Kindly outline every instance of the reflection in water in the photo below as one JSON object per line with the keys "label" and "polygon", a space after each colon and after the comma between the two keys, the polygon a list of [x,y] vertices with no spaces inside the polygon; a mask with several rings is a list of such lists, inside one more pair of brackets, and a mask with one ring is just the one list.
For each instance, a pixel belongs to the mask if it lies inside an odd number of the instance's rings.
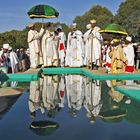
{"label": "reflection in water", "polygon": [[18,82],[14,81],[10,82],[6,81],[2,82],[4,81],[0,81],[0,88],[8,87],[12,87],[13,88],[18,86]]}
{"label": "reflection in water", "polygon": [[92,80],[86,77],[84,77],[80,75],[68,75],[64,76],[64,75],[59,76],[55,75],[53,76],[43,76],[45,77],[39,79],[39,81],[32,81],[30,84],[29,108],[32,117],[36,117],[36,111],[39,110],[43,115],[47,110],[47,116],[51,118],[55,117],[56,114],[62,109],[63,109],[66,104],[66,100],[69,108],[69,112],[70,116],[75,117],[77,117],[77,114],[83,106],[86,110],[87,111],[87,115],[86,116],[90,118],[91,122],[95,122],[95,118],[99,115],[100,110],[102,106],[101,97],[101,85],[100,81]]}
{"label": "reflection in water", "polygon": [[103,108],[100,113],[100,116],[104,122],[112,123],[116,123],[122,121],[126,115],[127,111],[125,102],[127,99],[127,97],[124,97],[124,95],[120,93],[117,91],[116,91],[112,88],[111,87],[108,91],[108,97],[106,101],[103,105]]}
{"label": "reflection in water", "polygon": [[59,127],[58,123],[57,123],[50,121],[33,121],[31,124],[30,129],[36,134],[40,136],[46,136],[51,134]]}
{"label": "reflection in water", "polygon": [[32,118],[34,118],[31,124],[30,129],[34,132],[39,135],[46,135],[51,134],[54,130],[58,128],[58,123],[45,120],[43,120],[35,121],[36,113],[39,109],[42,115],[43,113],[44,117],[46,113],[46,109],[48,111],[47,114],[48,117],[55,117],[57,111],[59,107],[58,104],[59,100],[58,91],[58,76],[43,76],[45,77],[41,78],[37,81],[32,81],[30,84],[30,90],[29,103],[28,101],[30,113]]}
{"label": "reflection in water", "polygon": [[84,77],[83,77],[79,75],[67,75],[66,78],[66,88],[67,96],[68,106],[70,109],[69,113],[70,113],[71,116],[75,117],[77,116],[77,112],[81,109],[83,102],[84,96],[83,89],[84,91],[83,83],[84,85],[83,81],[84,83]]}
{"label": "reflection in water", "polygon": [[[83,77],[79,75],[62,75],[58,76],[55,75],[51,76],[45,76],[37,81],[32,81],[30,84],[30,94],[24,93],[16,103],[12,106],[16,99],[8,97],[0,98],[0,116],[3,118],[0,121],[0,139],[8,140],[12,138],[16,140],[17,139],[23,140],[24,139],[45,140],[47,135],[47,140],[52,140],[56,139],[65,140],[76,140],[78,139],[83,140],[92,138],[96,140],[110,139],[117,140],[122,140],[126,139],[129,140],[133,139],[138,140],[140,139],[140,135],[139,131],[140,127],[140,104],[131,99],[131,102],[126,102],[129,98],[113,90],[113,88],[106,86],[111,84],[105,81],[92,80],[86,77]],[[27,84],[22,83],[22,87],[26,87],[27,89]],[[139,88],[137,84],[134,88]],[[131,86],[127,86],[127,88],[132,88]],[[7,112],[8,108],[11,110]],[[28,118],[30,113],[30,119]],[[29,107],[29,110],[26,108]]]}
{"label": "reflection in water", "polygon": [[[0,91],[1,89],[0,94],[0,120],[2,119],[4,115],[8,112],[13,105],[15,102],[16,104],[16,102],[19,97],[21,93],[19,91],[23,92],[22,91],[22,90],[17,88],[18,84],[18,82],[10,82],[0,81]],[[16,88],[18,89],[14,91],[13,89],[12,91],[12,88]],[[9,88],[6,87],[11,87],[11,91]]]}
{"label": "reflection in water", "polygon": [[[45,76],[37,81],[32,81],[30,84],[30,90],[29,101],[28,101],[30,113],[32,120],[30,127],[36,134],[41,135],[49,135],[45,132],[50,129],[54,128],[52,132],[58,128],[59,124],[56,122],[50,121],[50,119],[54,119],[58,114],[58,113],[64,109],[64,107],[68,107],[68,114],[72,117],[80,117],[79,112],[84,108],[85,116],[89,118],[90,123],[95,123],[99,117],[105,122],[114,123],[129,119],[130,119],[130,112],[133,101],[129,103],[125,101],[129,100],[129,98],[114,90],[111,85],[111,81],[102,82],[98,80],[92,80],[86,77],[79,75],[55,75],[51,76]],[[43,119],[38,119],[37,112],[40,112]]]}
{"label": "reflection in water", "polygon": [[101,96],[101,84],[99,80],[95,81],[96,80],[89,82],[86,84],[86,88],[85,97],[84,106],[88,113],[87,112],[87,116],[91,118],[90,122],[93,123],[95,122],[95,118],[99,115],[101,107],[102,107]]}
{"label": "reflection in water", "polygon": [[13,96],[4,96],[0,97],[0,121],[4,116],[10,109],[19,97],[21,95],[15,95]]}

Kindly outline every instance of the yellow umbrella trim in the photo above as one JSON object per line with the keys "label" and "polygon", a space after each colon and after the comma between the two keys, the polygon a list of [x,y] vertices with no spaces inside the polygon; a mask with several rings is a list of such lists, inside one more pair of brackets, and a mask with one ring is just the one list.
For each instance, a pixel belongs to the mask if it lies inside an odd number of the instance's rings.
{"label": "yellow umbrella trim", "polygon": [[119,31],[115,31],[105,30],[101,30],[98,32],[103,33],[108,33],[106,32],[111,33],[117,33],[127,35],[129,35],[125,32]]}
{"label": "yellow umbrella trim", "polygon": [[35,15],[33,14],[28,17],[32,18],[34,17],[35,18],[56,18],[56,16],[51,16],[39,15]]}
{"label": "yellow umbrella trim", "polygon": [[31,125],[31,128],[36,128],[34,129],[41,128],[55,128],[57,126],[55,125],[49,125],[42,127],[44,126],[40,127],[42,126],[37,126]]}
{"label": "yellow umbrella trim", "polygon": [[122,117],[126,116],[126,114],[122,114],[120,115],[114,116],[110,116],[104,117],[99,115],[101,118],[106,119],[113,119]]}

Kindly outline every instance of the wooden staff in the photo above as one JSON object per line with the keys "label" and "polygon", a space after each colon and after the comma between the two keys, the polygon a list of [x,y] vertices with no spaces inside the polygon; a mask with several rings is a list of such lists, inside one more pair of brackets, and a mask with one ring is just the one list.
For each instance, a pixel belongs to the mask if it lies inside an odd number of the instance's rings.
{"label": "wooden staff", "polygon": [[91,67],[91,71],[93,68],[92,62],[93,56],[93,47],[94,49],[93,43],[93,39],[94,37],[92,31],[93,31],[92,29],[90,33],[91,37],[91,65],[90,63]]}

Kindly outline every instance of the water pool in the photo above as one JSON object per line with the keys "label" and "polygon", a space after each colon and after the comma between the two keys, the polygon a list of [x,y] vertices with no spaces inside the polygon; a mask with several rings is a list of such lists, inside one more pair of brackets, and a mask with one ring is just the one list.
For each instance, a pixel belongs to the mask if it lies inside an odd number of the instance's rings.
{"label": "water pool", "polygon": [[[41,140],[52,140],[56,139],[65,140],[85,140],[89,140],[93,139],[98,140],[125,140],[123,139],[132,140],[140,140],[140,106],[139,102],[137,102],[125,96],[118,92],[113,91],[109,86],[108,88],[109,83],[105,81],[93,80],[83,76],[77,75],[62,75],[58,76],[54,75],[55,76],[45,76],[37,81],[31,81],[29,85],[19,84],[20,88],[24,86],[24,92],[20,95],[12,96],[0,97],[1,104],[0,121],[0,138],[6,140],[12,139],[17,140],[28,140],[32,139],[36,140],[40,139]],[[32,122],[40,122],[39,127],[42,126],[41,122],[45,123],[46,121],[50,121],[58,126],[54,128],[31,128]],[[1,107],[5,102],[5,106]]]}

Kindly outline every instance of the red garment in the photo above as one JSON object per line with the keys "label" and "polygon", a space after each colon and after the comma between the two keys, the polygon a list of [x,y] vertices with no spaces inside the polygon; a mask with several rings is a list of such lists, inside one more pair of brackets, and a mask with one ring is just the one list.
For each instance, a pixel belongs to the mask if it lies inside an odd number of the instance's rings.
{"label": "red garment", "polygon": [[126,66],[125,68],[125,72],[133,72],[134,70],[134,66]]}
{"label": "red garment", "polygon": [[106,66],[110,68],[111,67],[111,63],[108,63],[107,61]]}
{"label": "red garment", "polygon": [[60,97],[64,97],[64,91],[60,90]]}
{"label": "red garment", "polygon": [[59,50],[64,50],[64,44],[62,43],[60,43],[59,48]]}

